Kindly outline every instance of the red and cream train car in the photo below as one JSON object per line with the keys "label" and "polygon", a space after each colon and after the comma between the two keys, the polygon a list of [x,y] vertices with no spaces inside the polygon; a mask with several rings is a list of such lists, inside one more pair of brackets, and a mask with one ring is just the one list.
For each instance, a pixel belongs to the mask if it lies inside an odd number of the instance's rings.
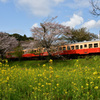
{"label": "red and cream train car", "polygon": [[[60,55],[64,56],[73,57],[80,55],[84,55],[95,54],[100,54],[100,40],[95,40],[97,41],[88,41],[75,43],[64,45],[56,47],[55,48],[54,50],[51,50],[51,55],[54,56]],[[41,56],[45,57],[49,55],[48,54],[46,50],[44,49],[46,48],[37,48],[33,49],[29,49],[23,50],[23,54],[22,57],[25,58],[33,58],[37,57],[37,58]],[[12,53],[13,54],[14,52],[15,51],[11,52],[7,52],[6,55],[7,58],[16,58],[16,56],[15,55],[9,55]]]}
{"label": "red and cream train car", "polygon": [[77,55],[83,55],[96,54],[100,54],[100,40],[96,40],[98,41],[88,41],[75,43],[62,46],[61,46],[58,48],[58,52],[57,52],[52,55],[58,55],[56,54],[64,55],[68,55],[72,56]]}

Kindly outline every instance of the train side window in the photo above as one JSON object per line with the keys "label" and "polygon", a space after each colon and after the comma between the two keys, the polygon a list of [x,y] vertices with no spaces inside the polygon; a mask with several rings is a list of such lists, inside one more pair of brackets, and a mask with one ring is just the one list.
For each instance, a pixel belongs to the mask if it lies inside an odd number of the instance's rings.
{"label": "train side window", "polygon": [[46,49],[44,49],[44,52],[46,52]]}
{"label": "train side window", "polygon": [[58,51],[58,47],[57,48],[56,46],[55,51]]}
{"label": "train side window", "polygon": [[63,47],[63,50],[66,50],[66,47]]}
{"label": "train side window", "polygon": [[62,47],[60,47],[59,49],[61,52],[62,48]]}
{"label": "train side window", "polygon": [[83,45],[80,45],[80,49],[84,48],[83,47]]}
{"label": "train side window", "polygon": [[94,48],[98,47],[98,43],[94,43]]}
{"label": "train side window", "polygon": [[71,50],[74,50],[74,46],[71,46]]}
{"label": "train side window", "polygon": [[67,50],[70,50],[70,46],[67,46]]}
{"label": "train side window", "polygon": [[92,44],[89,44],[89,48],[92,48]]}
{"label": "train side window", "polygon": [[79,45],[76,45],[76,49],[79,49]]}
{"label": "train side window", "polygon": [[8,53],[7,53],[8,56],[12,54]]}
{"label": "train side window", "polygon": [[87,44],[86,45],[85,43],[84,48],[87,48]]}
{"label": "train side window", "polygon": [[42,52],[41,48],[40,50],[39,48],[39,52]]}
{"label": "train side window", "polygon": [[35,52],[36,52],[36,50],[32,50]]}

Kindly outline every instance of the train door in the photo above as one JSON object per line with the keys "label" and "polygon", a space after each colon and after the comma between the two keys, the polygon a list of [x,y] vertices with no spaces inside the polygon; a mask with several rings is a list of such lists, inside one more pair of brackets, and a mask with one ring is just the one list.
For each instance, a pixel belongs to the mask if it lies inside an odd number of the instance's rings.
{"label": "train door", "polygon": [[87,44],[84,44],[84,54],[88,54],[88,48],[87,50],[88,46]]}

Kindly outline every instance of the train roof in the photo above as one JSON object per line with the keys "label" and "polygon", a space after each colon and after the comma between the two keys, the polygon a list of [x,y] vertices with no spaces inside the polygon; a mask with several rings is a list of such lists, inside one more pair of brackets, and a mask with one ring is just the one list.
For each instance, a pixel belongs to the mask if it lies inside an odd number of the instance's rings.
{"label": "train roof", "polygon": [[96,40],[94,40],[88,41],[78,42],[74,43],[70,43],[70,45],[73,44],[81,44],[94,42],[100,42],[100,39]]}

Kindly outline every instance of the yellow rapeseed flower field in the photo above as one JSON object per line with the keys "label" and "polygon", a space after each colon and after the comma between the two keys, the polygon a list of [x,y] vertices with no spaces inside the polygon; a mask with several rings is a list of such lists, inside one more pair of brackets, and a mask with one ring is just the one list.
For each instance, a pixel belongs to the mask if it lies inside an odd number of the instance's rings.
{"label": "yellow rapeseed flower field", "polygon": [[91,67],[85,66],[80,65],[80,61],[79,60],[75,60],[75,61],[72,67],[71,67],[68,65],[61,66],[53,64],[55,62],[52,60],[51,59],[47,65],[47,63],[40,65],[42,64],[37,63],[37,67],[31,68],[33,67],[26,67],[22,67],[17,64],[12,66],[8,65],[9,62],[6,60],[5,59],[5,63],[0,62],[0,100],[95,100],[100,99],[100,66],[95,66]]}

